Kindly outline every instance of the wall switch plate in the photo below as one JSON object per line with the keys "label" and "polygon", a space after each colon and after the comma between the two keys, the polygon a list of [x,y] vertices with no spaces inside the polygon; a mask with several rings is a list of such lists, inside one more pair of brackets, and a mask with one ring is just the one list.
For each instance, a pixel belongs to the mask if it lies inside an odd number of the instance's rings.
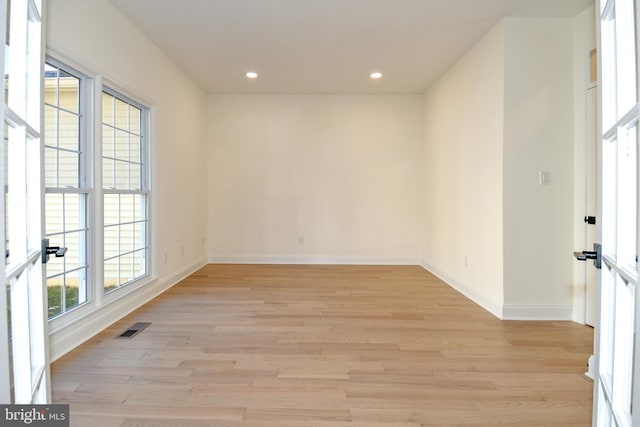
{"label": "wall switch plate", "polygon": [[547,186],[551,184],[551,179],[550,172],[548,171],[540,171],[539,176],[539,185],[542,186]]}

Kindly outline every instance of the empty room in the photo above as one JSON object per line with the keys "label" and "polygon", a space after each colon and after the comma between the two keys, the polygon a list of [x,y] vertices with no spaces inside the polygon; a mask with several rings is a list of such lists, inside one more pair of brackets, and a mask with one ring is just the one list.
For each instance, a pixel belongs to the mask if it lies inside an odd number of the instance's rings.
{"label": "empty room", "polygon": [[438,425],[640,426],[639,302],[638,105],[638,1],[627,0],[0,0],[4,56],[3,240],[5,292],[0,292],[0,340],[0,425],[38,425],[40,415],[69,426],[246,427],[416,427]]}

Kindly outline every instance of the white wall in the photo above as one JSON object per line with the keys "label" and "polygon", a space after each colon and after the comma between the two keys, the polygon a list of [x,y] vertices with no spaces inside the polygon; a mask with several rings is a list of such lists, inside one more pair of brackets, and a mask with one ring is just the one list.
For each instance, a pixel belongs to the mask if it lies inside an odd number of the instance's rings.
{"label": "white wall", "polygon": [[[574,128],[573,33],[572,19],[506,18],[505,25],[504,181],[504,288],[505,318],[571,318],[572,307],[573,231]],[[549,172],[550,185],[539,186],[539,171]]]}
{"label": "white wall", "polygon": [[155,234],[157,279],[151,284],[119,301],[101,308],[73,328],[54,331],[51,338],[52,358],[56,358],[149,299],[175,283],[179,278],[205,263],[206,202],[204,198],[206,181],[205,131],[206,95],[107,0],[57,0],[48,2],[47,31],[47,47],[58,59],[71,62],[91,74],[101,75],[127,95],[149,103],[153,110],[152,149],[154,153],[153,165],[155,172],[153,184],[156,191],[153,212]]}
{"label": "white wall", "polygon": [[425,108],[424,207],[423,265],[453,286],[498,316],[502,315],[503,292],[502,181],[504,72],[504,27],[501,23],[492,30],[429,89],[424,98]]}
{"label": "white wall", "polygon": [[209,97],[208,122],[208,257],[214,262],[398,263],[417,263],[419,252],[423,124],[421,96],[359,96],[215,95]]}
{"label": "white wall", "polygon": [[[499,317],[518,319],[571,319],[572,312],[574,146],[574,64],[573,23],[570,19],[505,18],[428,90],[425,96],[425,189],[423,265]],[[539,186],[539,174],[546,171],[551,179],[548,186]]]}
{"label": "white wall", "polygon": [[[208,259],[217,262],[421,263],[498,316],[564,318],[571,304],[573,176],[573,52],[571,20],[507,19],[490,32],[422,96],[216,96],[208,97],[106,0],[57,0],[49,2],[47,39],[49,48],[94,73],[103,75],[128,94],[151,104],[155,115],[154,142],[157,281],[125,299],[105,307],[72,330],[56,330],[52,336],[52,355],[54,359],[173,284]],[[538,171],[551,172],[551,186],[538,187]]]}

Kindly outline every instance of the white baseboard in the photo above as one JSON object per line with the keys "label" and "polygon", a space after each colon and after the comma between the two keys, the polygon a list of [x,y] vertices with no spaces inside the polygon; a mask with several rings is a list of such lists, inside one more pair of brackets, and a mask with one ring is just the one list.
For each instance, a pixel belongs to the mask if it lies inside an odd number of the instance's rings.
{"label": "white baseboard", "polygon": [[455,279],[451,276],[432,266],[423,260],[420,264],[423,268],[436,276],[453,288],[500,319],[503,319],[503,305],[499,302],[485,296],[473,290],[473,286],[460,280]]}
{"label": "white baseboard", "polygon": [[569,305],[505,305],[503,312],[503,320],[522,320],[545,321],[573,321],[573,306]]}
{"label": "white baseboard", "polygon": [[569,305],[504,305],[475,291],[471,285],[462,281],[456,279],[423,261],[421,266],[482,307],[497,317],[503,320],[520,320],[543,321],[573,321],[573,306]]}
{"label": "white baseboard", "polygon": [[205,259],[196,262],[177,273],[170,276],[158,279],[128,294],[124,297],[101,307],[72,323],[51,333],[49,337],[49,356],[51,363],[110,326],[117,321],[164,292],[205,265]]}
{"label": "white baseboard", "polygon": [[411,258],[362,257],[347,257],[325,256],[302,255],[286,256],[247,256],[243,255],[235,256],[212,256],[208,258],[208,264],[280,264],[309,265],[420,265],[419,260]]}

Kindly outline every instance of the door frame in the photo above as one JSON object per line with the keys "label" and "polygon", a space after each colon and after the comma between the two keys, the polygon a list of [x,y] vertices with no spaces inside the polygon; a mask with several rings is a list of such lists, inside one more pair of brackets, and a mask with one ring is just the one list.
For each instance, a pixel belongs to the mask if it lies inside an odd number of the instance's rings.
{"label": "door frame", "polygon": [[[0,146],[0,187],[6,192],[10,185],[5,180],[5,160],[5,132],[11,131],[4,122],[8,122],[18,139],[13,144],[19,146],[17,154],[21,162],[11,163],[17,169],[19,178],[10,180],[32,190],[15,202],[20,219],[18,229],[25,235],[23,244],[17,247],[17,264],[7,266],[6,255],[0,263],[0,275],[2,287],[0,291],[0,339],[6,349],[16,348],[21,354],[15,355],[9,350],[0,352],[0,402],[27,404],[51,402],[49,359],[48,324],[46,313],[46,287],[44,283],[45,271],[42,263],[41,248],[44,226],[41,208],[43,201],[42,157],[43,151],[41,132],[43,128],[42,103],[43,83],[42,78],[44,55],[46,0],[15,1],[11,3],[11,16],[7,16],[8,0],[0,0],[0,69],[5,71],[5,59],[7,26],[11,25],[9,32],[16,40],[11,42],[9,56],[11,71],[9,79],[9,107],[4,95],[0,104],[0,132],[3,136]],[[8,312],[15,288],[18,293],[15,299],[24,310],[18,311],[14,305],[11,315],[18,313],[27,319],[27,325],[19,324],[24,334],[16,334],[10,339]],[[3,253],[7,254],[5,226],[7,207],[4,193],[0,203],[3,221],[0,227],[0,247]],[[5,93],[5,79],[1,79],[0,88]],[[29,160],[29,173],[19,165],[26,166]],[[16,322],[11,322],[11,330],[16,326]],[[12,386],[18,377],[20,382]]]}
{"label": "door frame", "polygon": [[[625,141],[623,130],[637,126],[640,111],[640,69],[639,65],[640,51],[639,33],[640,29],[640,0],[632,0],[635,11],[634,20],[635,66],[635,76],[628,80],[635,80],[636,89],[635,102],[631,107],[625,105],[622,112],[618,113],[619,106],[618,95],[625,91],[618,90],[621,66],[618,61],[620,45],[624,47],[624,42],[619,43],[620,38],[614,35],[609,47],[603,37],[603,19],[611,11],[613,2],[618,6],[617,0],[596,0],[596,30],[598,45],[598,196],[599,239],[603,246],[601,278],[598,282],[598,314],[595,329],[595,370],[593,404],[593,426],[625,426],[640,425],[640,374],[640,341],[632,338],[640,332],[640,299],[638,287],[638,252],[640,248],[639,226],[640,220],[640,191],[638,147],[639,136],[637,127],[635,136],[636,216],[633,220],[636,225],[635,248],[636,254],[635,271],[629,275],[619,266],[618,253],[609,257],[610,247],[619,247],[618,242],[612,243],[612,236],[620,236],[617,222],[614,230],[607,231],[609,221],[618,220],[619,158],[618,149],[620,140]],[[636,372],[636,376],[618,375],[617,370],[627,362],[620,364],[615,361],[616,352],[620,353],[620,345],[615,345],[618,338],[622,338],[622,348],[627,344],[632,355],[625,353],[632,372]],[[623,394],[623,404],[627,401],[624,395],[631,390],[630,407],[622,406],[621,412],[616,404],[617,394]],[[628,291],[634,295],[626,299],[627,316],[625,320],[617,315],[625,312],[625,301],[618,301],[618,293]],[[612,103],[616,108],[615,116],[608,119],[613,123],[604,124],[604,118],[612,106],[605,108],[605,103]],[[608,71],[614,84],[608,88],[613,95],[612,99],[604,89],[608,84],[603,71]],[[630,325],[623,323],[621,329],[617,322],[627,321],[632,316],[634,322]],[[605,206],[604,200],[610,197],[610,193],[615,193],[615,198]],[[607,156],[615,160],[615,166],[608,167]],[[626,340],[618,335],[624,331],[626,325],[627,333]],[[611,154],[609,145],[615,144],[615,155]],[[616,171],[608,176],[604,168]],[[610,61],[611,65],[605,70],[604,61]],[[614,213],[604,212],[615,205]],[[619,28],[614,22],[614,34]],[[616,386],[622,377],[622,386]],[[630,15],[621,13],[624,18]],[[610,182],[612,187],[606,188]]]}

